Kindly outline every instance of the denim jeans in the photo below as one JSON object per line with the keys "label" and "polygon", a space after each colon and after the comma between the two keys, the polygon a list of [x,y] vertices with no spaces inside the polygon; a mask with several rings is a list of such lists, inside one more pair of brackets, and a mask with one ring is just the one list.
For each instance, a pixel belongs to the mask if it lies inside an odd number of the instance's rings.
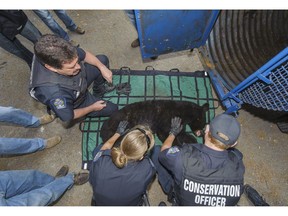
{"label": "denim jeans", "polygon": [[[28,65],[31,68],[33,57],[33,53],[22,44],[16,37],[12,40],[7,39],[1,32],[0,34],[0,46],[4,49],[10,53],[15,55],[20,58],[24,60]],[[33,43],[35,43],[42,35],[40,31],[28,20],[24,27],[20,33],[22,36]]]}
{"label": "denim jeans", "polygon": [[6,107],[0,106],[0,122],[3,122],[10,123],[25,127],[30,127],[35,128],[39,126],[40,124],[39,118],[23,110],[12,107]]}
{"label": "denim jeans", "polygon": [[136,19],[134,10],[125,10],[125,12],[127,16],[137,31],[136,20]]}
{"label": "denim jeans", "polygon": [[15,155],[19,155],[32,153],[45,149],[46,145],[46,140],[41,138],[15,138],[6,138],[0,137],[0,156]]}
{"label": "denim jeans", "polygon": [[[58,35],[64,39],[68,41],[70,41],[70,38],[68,34],[56,21],[52,16],[49,10],[33,10],[33,11],[49,28],[53,33]],[[65,24],[66,28],[70,30],[70,31],[74,31],[77,27],[75,23],[73,21],[68,15],[65,10],[54,10],[54,11],[61,21]]]}
{"label": "denim jeans", "polygon": [[58,17],[64,24],[68,30],[73,31],[77,28],[77,26],[74,22],[69,16],[66,12],[65,10],[54,10],[55,13]]}
{"label": "denim jeans", "polygon": [[65,192],[73,186],[74,182],[74,177],[72,173],[70,173],[63,177],[57,178],[45,173],[35,170],[15,170],[13,171],[0,171],[0,206],[45,206],[49,205],[53,203],[61,197]]}
{"label": "denim jeans", "polygon": [[16,38],[12,41],[7,38],[1,33],[0,34],[0,47],[7,51],[8,52],[18,57],[26,62],[31,69],[33,58],[33,53],[29,50]]}
{"label": "denim jeans", "polygon": [[[40,138],[24,139],[26,138],[6,138],[0,137],[0,156],[7,155],[15,155],[32,153],[44,149],[46,145],[46,141],[44,139]],[[38,118],[27,112],[23,110],[10,107],[4,107],[0,106],[0,122],[10,123],[12,124],[19,125],[25,127],[30,127],[34,128],[39,126],[40,122]]]}
{"label": "denim jeans", "polygon": [[33,44],[39,40],[39,39],[42,35],[40,31],[34,26],[32,22],[31,23],[29,19],[20,33],[20,35],[21,35],[33,43]]}

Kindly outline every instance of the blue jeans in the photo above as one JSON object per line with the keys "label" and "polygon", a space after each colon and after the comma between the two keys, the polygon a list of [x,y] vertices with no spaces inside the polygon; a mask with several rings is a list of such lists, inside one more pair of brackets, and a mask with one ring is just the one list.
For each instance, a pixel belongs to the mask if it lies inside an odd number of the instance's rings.
{"label": "blue jeans", "polygon": [[40,124],[39,118],[38,118],[27,112],[23,110],[12,107],[6,107],[0,106],[0,122],[3,122],[10,123],[25,127],[30,127],[35,128],[39,126]]}
{"label": "blue jeans", "polygon": [[12,54],[25,61],[31,69],[33,57],[33,53],[29,50],[16,38],[12,41],[7,38],[1,33],[0,34],[0,47]]}
{"label": "blue jeans", "polygon": [[[15,155],[31,153],[44,149],[46,145],[46,141],[44,139],[40,138],[24,139],[26,138],[6,138],[0,137],[0,156],[7,155]],[[39,126],[40,122],[38,118],[27,112],[23,110],[14,108],[12,107],[4,107],[0,106],[0,122],[10,123],[18,125],[25,127],[30,127],[34,128]]]}
{"label": "blue jeans", "polygon": [[164,193],[168,195],[169,192],[171,192],[174,182],[173,178],[172,176],[164,166],[159,162],[158,157],[159,154],[161,149],[161,146],[157,145],[155,145],[151,153],[151,159],[154,164],[156,168],[157,175],[159,183]]}
{"label": "blue jeans", "polygon": [[6,138],[0,137],[0,156],[15,155],[19,155],[32,153],[45,149],[47,140],[40,138],[30,138],[32,139],[26,138]]}
{"label": "blue jeans", "polygon": [[13,171],[0,171],[0,206],[46,206],[51,204],[57,200],[69,189],[73,186],[74,182],[74,177],[72,173],[70,173],[63,177],[57,178],[45,173],[35,170],[17,170]]}
{"label": "blue jeans", "polygon": [[[53,33],[58,35],[64,39],[68,41],[70,40],[68,33],[60,26],[52,16],[49,10],[33,10],[33,11],[49,28]],[[75,23],[73,21],[68,15],[65,10],[54,10],[54,11],[61,21],[65,24],[66,28],[70,30],[70,31],[74,31],[77,27]]]}
{"label": "blue jeans", "polygon": [[42,35],[40,31],[34,26],[32,22],[31,23],[29,19],[20,33],[20,35],[21,35],[33,43],[33,44],[37,42]]}
{"label": "blue jeans", "polygon": [[137,31],[136,21],[136,19],[135,15],[134,10],[125,10],[125,12],[127,16]]}
{"label": "blue jeans", "polygon": [[[33,53],[22,44],[16,37],[12,40],[7,39],[1,32],[0,34],[0,47],[1,47],[8,52],[20,58],[26,62],[30,68],[31,68],[33,57]],[[42,35],[40,31],[28,20],[20,34],[27,39],[33,43],[35,43],[41,36]]]}

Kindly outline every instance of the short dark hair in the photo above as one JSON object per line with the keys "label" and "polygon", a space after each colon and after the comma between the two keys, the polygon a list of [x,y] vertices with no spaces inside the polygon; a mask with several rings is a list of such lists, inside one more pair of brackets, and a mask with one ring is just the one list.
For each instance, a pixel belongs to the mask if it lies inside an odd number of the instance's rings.
{"label": "short dark hair", "polygon": [[65,63],[69,63],[77,57],[77,51],[76,47],[75,47],[67,41],[59,36],[51,34],[45,34],[35,43],[34,48],[34,52],[39,61],[43,64],[47,64],[55,68],[60,69],[62,68],[62,64]]}

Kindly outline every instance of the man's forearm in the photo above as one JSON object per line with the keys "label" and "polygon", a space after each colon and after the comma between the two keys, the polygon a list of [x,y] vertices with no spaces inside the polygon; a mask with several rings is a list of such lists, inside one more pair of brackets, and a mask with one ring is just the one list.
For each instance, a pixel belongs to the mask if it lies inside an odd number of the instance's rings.
{"label": "man's forearm", "polygon": [[84,60],[86,62],[99,68],[101,72],[101,70],[102,67],[106,67],[98,58],[91,53],[87,51],[86,52],[86,56]]}
{"label": "man's forearm", "polygon": [[114,144],[116,141],[120,136],[120,134],[116,133],[108,140],[107,140],[101,148],[100,150],[102,150],[111,149]]}
{"label": "man's forearm", "polygon": [[169,134],[169,135],[164,142],[161,147],[161,151],[160,149],[161,152],[165,150],[166,149],[170,148],[172,145],[175,138],[176,137],[172,134]]}
{"label": "man's forearm", "polygon": [[82,117],[88,114],[93,111],[93,110],[92,106],[90,106],[82,108],[74,109],[74,119],[77,119]]}

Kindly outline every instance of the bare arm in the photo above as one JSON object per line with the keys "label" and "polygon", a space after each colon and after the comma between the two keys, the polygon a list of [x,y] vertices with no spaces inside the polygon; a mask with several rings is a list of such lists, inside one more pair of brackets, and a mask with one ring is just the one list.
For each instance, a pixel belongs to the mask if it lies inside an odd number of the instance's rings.
{"label": "bare arm", "polygon": [[112,83],[112,74],[111,70],[110,70],[103,64],[101,62],[98,58],[91,53],[87,51],[86,52],[85,50],[86,54],[84,61],[99,68],[100,71],[105,80],[107,80],[108,83]]}
{"label": "bare arm", "polygon": [[89,106],[82,108],[74,109],[74,119],[77,119],[86,115],[90,113],[90,112],[102,110],[105,106],[106,108],[106,102],[105,104],[103,100],[99,100],[101,101],[98,101],[93,104],[92,104]]}
{"label": "bare arm", "polygon": [[165,150],[166,149],[167,149],[171,147],[174,140],[175,140],[175,136],[173,134],[169,134],[169,135],[166,139],[161,147],[161,151],[160,149],[161,152]]}
{"label": "bare arm", "polygon": [[107,140],[101,148],[100,150],[102,150],[111,149],[114,144],[119,137],[125,133],[125,130],[128,124],[128,121],[124,120],[120,122],[116,131],[114,135],[108,140]]}
{"label": "bare arm", "polygon": [[104,143],[100,150],[104,150],[111,149],[114,144],[116,141],[120,136],[120,135],[119,133],[115,133],[111,138]]}

